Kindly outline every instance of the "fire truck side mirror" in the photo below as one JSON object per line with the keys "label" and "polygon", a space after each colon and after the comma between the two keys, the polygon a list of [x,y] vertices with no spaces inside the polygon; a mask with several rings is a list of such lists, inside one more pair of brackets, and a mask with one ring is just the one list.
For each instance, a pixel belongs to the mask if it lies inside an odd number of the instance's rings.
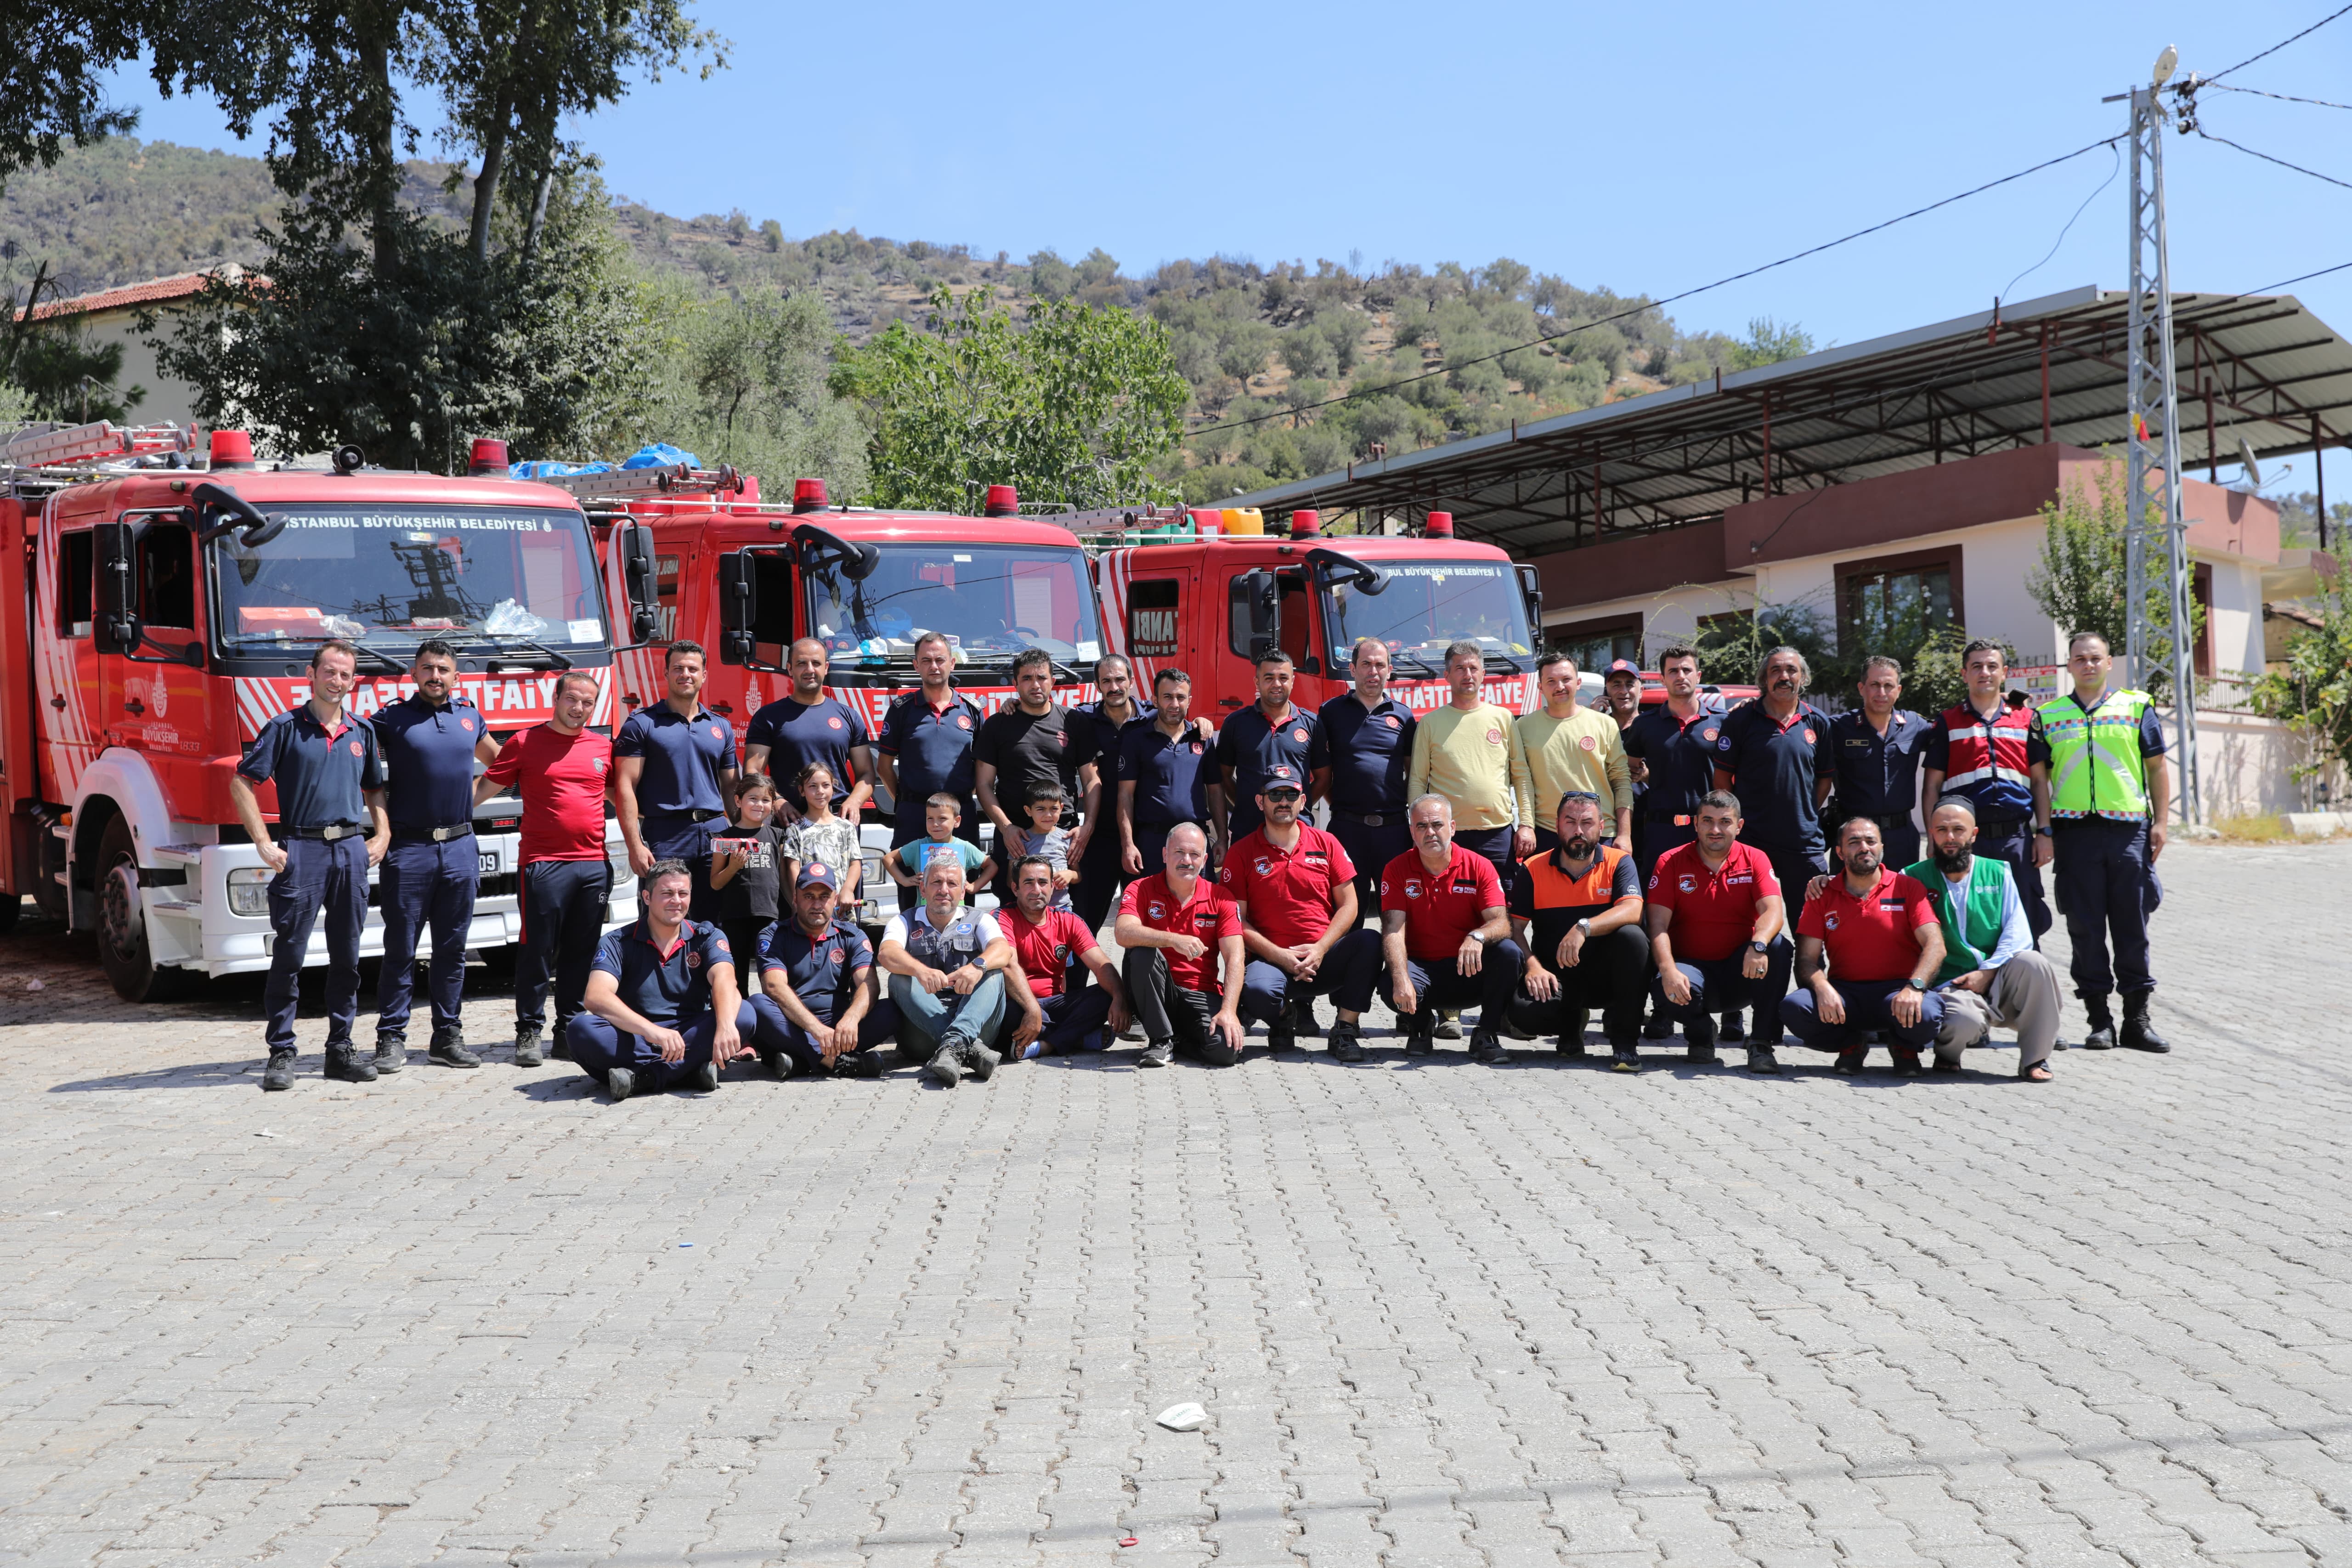
{"label": "fire truck side mirror", "polygon": [[755,570],[750,551],[740,549],[719,558],[719,584],[721,624],[720,656],[722,664],[743,665],[751,662],[756,647],[753,631],[758,614]]}
{"label": "fire truck side mirror", "polygon": [[133,543],[131,524],[121,521],[98,525],[94,530],[97,562],[94,638],[100,653],[126,654],[134,651],[142,641],[142,627],[133,607],[132,565]]}
{"label": "fire truck side mirror", "polygon": [[653,530],[639,523],[622,528],[620,541],[624,583],[631,620],[631,641],[641,645],[653,639],[659,629],[656,560]]}
{"label": "fire truck side mirror", "polygon": [[1532,565],[1521,564],[1516,568],[1525,602],[1529,631],[1534,640],[1531,646],[1539,649],[1544,646],[1544,628],[1542,617],[1543,601],[1538,570]]}
{"label": "fire truck side mirror", "polygon": [[1260,568],[1238,574],[1232,584],[1233,606],[1243,616],[1252,659],[1265,657],[1280,647],[1279,590],[1274,573]]}

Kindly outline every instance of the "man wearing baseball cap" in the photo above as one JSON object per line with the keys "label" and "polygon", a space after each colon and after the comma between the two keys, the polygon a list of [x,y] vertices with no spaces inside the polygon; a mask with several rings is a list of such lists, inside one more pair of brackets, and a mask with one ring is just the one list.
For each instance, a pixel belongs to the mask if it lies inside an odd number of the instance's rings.
{"label": "man wearing baseball cap", "polygon": [[1363,1060],[1355,1024],[1370,1002],[1380,963],[1380,936],[1359,928],[1355,866],[1338,837],[1302,821],[1303,789],[1279,767],[1259,795],[1262,826],[1234,844],[1218,876],[1238,906],[1247,962],[1238,1011],[1243,1019],[1265,1022],[1270,1048],[1288,1051],[1311,1018],[1311,998],[1318,992],[1333,992],[1339,1009],[1330,1050],[1341,1061]]}
{"label": "man wearing baseball cap", "polygon": [[890,1000],[874,1001],[868,981],[874,960],[870,942],[857,925],[837,918],[838,872],[825,863],[812,861],[802,867],[792,894],[792,918],[776,923],[762,952],[756,956],[761,988],[751,1000],[760,1023],[755,1036],[761,1062],[778,1078],[833,1074],[876,1079],[887,1070],[886,1058],[876,1047],[897,1036],[900,1017]]}

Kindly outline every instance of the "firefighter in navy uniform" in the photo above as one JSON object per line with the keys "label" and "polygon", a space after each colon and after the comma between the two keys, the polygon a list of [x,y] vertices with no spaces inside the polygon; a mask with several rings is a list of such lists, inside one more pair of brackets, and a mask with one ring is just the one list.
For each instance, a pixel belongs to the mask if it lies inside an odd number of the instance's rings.
{"label": "firefighter in navy uniform", "polygon": [[[274,938],[265,994],[268,1059],[262,1079],[264,1090],[289,1089],[296,1056],[294,1035],[299,973],[312,931],[323,915],[329,962],[325,987],[329,1026],[324,1076],[361,1083],[378,1077],[372,1060],[356,1053],[352,1036],[357,1008],[358,952],[366,912],[368,871],[389,847],[390,828],[383,804],[384,771],[375,732],[366,721],[349,715],[342,705],[356,676],[356,652],[349,643],[331,638],[320,644],[310,661],[311,697],[263,726],[230,778],[230,794],[240,822],[266,864],[276,872],[268,888]],[[275,838],[261,814],[254,785],[271,782],[277,785],[279,819]]]}
{"label": "firefighter in navy uniform", "polygon": [[1318,795],[1330,800],[1330,831],[1355,865],[1358,916],[1377,915],[1379,875],[1390,862],[1413,847],[1406,820],[1406,777],[1418,721],[1411,708],[1387,696],[1392,659],[1383,640],[1365,636],[1351,649],[1349,675],[1352,689],[1321,704],[1310,752],[1310,775]]}
{"label": "firefighter in navy uniform", "polygon": [[730,722],[698,700],[705,681],[706,656],[700,645],[682,639],[669,644],[665,655],[667,692],[663,700],[641,708],[622,725],[614,742],[617,814],[634,872],[642,878],[657,860],[675,858],[686,863],[693,879],[694,918],[708,921],[713,898],[709,884],[711,838],[727,822],[728,788],[736,774],[736,737]]}
{"label": "firefighter in navy uniform", "polygon": [[1118,815],[1119,741],[1127,725],[1153,720],[1157,710],[1135,700],[1130,663],[1124,656],[1114,654],[1098,658],[1093,671],[1099,699],[1067,710],[1079,795],[1095,802],[1082,825],[1087,839],[1076,861],[1080,876],[1073,898],[1076,912],[1090,931],[1098,931],[1116,906],[1124,879],[1123,847]]}
{"label": "firefighter in navy uniform", "polygon": [[1968,700],[1941,712],[1929,734],[1923,755],[1923,801],[1930,807],[1949,795],[1964,796],[1973,806],[1979,834],[1970,853],[2008,865],[2036,944],[2053,923],[2035,845],[2048,828],[2036,828],[2032,765],[2048,762],[2046,744],[2034,735],[2032,710],[2010,705],[2004,698],[2008,677],[2005,649],[1998,643],[1979,638],[1962,650]]}
{"label": "firefighter in navy uniform", "polygon": [[[1700,802],[1714,787],[1714,765],[1727,704],[1700,689],[1702,672],[1696,650],[1675,646],[1658,656],[1658,668],[1667,700],[1641,710],[1622,731],[1628,763],[1637,792],[1634,850],[1639,882],[1646,889],[1658,859],[1673,849],[1694,841]],[[1672,1036],[1675,1024],[1663,1005],[1654,1004],[1643,1037],[1660,1041]]]}
{"label": "firefighter in navy uniform", "polygon": [[1906,868],[1920,858],[1921,834],[1912,816],[1920,801],[1919,771],[1931,726],[1921,714],[1895,706],[1903,690],[1900,663],[1883,655],[1866,658],[1859,686],[1863,704],[1832,718],[1827,733],[1827,766],[1817,784],[1817,802],[1826,804],[1834,791],[1834,821],[1856,815],[1871,816],[1881,825],[1884,864]]}
{"label": "firefighter in navy uniform", "polygon": [[[926,632],[918,638],[911,658],[920,686],[896,697],[887,710],[876,744],[877,774],[893,798],[895,826],[890,847],[896,849],[926,837],[925,803],[933,794],[951,794],[961,804],[957,836],[978,847],[981,818],[975,791],[975,742],[985,715],[977,705],[953,689],[955,650],[942,633]],[[898,890],[902,912],[921,901],[920,881]]]}
{"label": "firefighter in navy uniform", "polygon": [[465,955],[478,886],[479,858],[472,816],[476,762],[491,763],[499,750],[476,706],[455,695],[457,668],[455,648],[436,637],[420,644],[411,666],[415,693],[384,708],[373,720],[388,777],[387,798],[393,841],[381,865],[379,900],[383,931],[374,1065],[380,1074],[404,1067],[419,931],[429,923],[434,945],[430,963],[431,1059],[451,1068],[478,1068],[481,1059],[466,1048],[460,1022]]}
{"label": "firefighter in navy uniform", "polygon": [[2164,1053],[2171,1048],[2148,1019],[2155,982],[2150,972],[2147,919],[2152,904],[2154,866],[2166,843],[2171,784],[2163,735],[2147,692],[2107,687],[2113,658],[2101,635],[2084,631],[2070,640],[2068,663],[2074,689],[2035,710],[2034,729],[2049,754],[2032,767],[2037,805],[2048,812],[2054,848],[2057,902],[2067,923],[2073,979],[2090,1019],[2085,1049],[2109,1049],[2119,1041],[2108,999],[2119,988],[2126,1010],[2119,1042],[2127,1048]]}

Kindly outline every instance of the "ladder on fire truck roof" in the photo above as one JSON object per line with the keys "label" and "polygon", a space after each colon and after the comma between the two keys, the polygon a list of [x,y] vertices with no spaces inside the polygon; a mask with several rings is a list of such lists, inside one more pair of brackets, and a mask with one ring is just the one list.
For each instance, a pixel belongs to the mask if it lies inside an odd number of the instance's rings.
{"label": "ladder on fire truck roof", "polygon": [[121,426],[103,420],[70,426],[52,423],[34,425],[0,438],[0,467],[27,469],[90,468],[108,462],[159,454],[193,451],[196,445],[196,428],[166,423],[142,426]]}
{"label": "ladder on fire truck roof", "polygon": [[1129,543],[1130,536],[1167,531],[1159,537],[1172,537],[1179,529],[1189,534],[1192,529],[1190,510],[1180,506],[1133,505],[1061,513],[1037,512],[1026,519],[1062,527],[1078,536],[1084,548],[1097,552]]}
{"label": "ladder on fire truck roof", "polygon": [[634,468],[615,468],[589,473],[541,477],[530,481],[566,490],[582,501],[621,501],[683,494],[709,493],[713,494],[741,493],[742,479],[734,468],[724,465],[717,469],[697,469],[682,463]]}

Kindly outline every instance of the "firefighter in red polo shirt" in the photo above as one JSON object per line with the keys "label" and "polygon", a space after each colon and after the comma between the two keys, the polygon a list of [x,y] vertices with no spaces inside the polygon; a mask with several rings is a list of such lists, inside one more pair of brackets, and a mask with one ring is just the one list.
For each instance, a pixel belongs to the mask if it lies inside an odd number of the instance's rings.
{"label": "firefighter in red polo shirt", "polygon": [[1271,1050],[1297,1049],[1297,1036],[1312,1023],[1312,996],[1328,991],[1338,1005],[1338,1020],[1330,1037],[1330,1053],[1341,1061],[1362,1061],[1356,1021],[1369,1005],[1380,962],[1380,937],[1359,927],[1354,864],[1338,837],[1302,821],[1303,792],[1297,781],[1271,777],[1258,797],[1262,826],[1233,844],[1219,872],[1220,884],[1239,906],[1247,962],[1238,1013],[1244,1022],[1265,1021]]}
{"label": "firefighter in red polo shirt", "polygon": [[1798,921],[1797,989],[1780,1004],[1781,1023],[1806,1046],[1837,1052],[1837,1071],[1858,1074],[1866,1053],[1865,1029],[1885,1030],[1897,1074],[1916,1077],[1921,1070],[1920,1053],[1940,1029],[1944,1004],[1928,987],[1940,969],[1946,951],[1939,919],[1924,885],[1884,866],[1881,830],[1874,819],[1858,815],[1842,824],[1838,844],[1843,871],[1806,903]]}
{"label": "firefighter in red polo shirt", "polygon": [[[1753,1006],[1759,1020],[1772,1018],[1787,987],[1792,950],[1785,931],[1783,896],[1769,856],[1738,839],[1742,822],[1740,801],[1727,790],[1713,790],[1700,798],[1694,826],[1696,839],[1660,855],[1645,891],[1645,920],[1658,975],[1655,995],[1664,1016],[1682,1023],[1690,1062],[1713,1063],[1717,1036],[1713,1014]],[[1748,1047],[1747,1069],[1766,1075],[1780,1071],[1772,1044],[1761,1028]],[[1615,1063],[1622,1071],[1639,1067],[1622,1050]]]}
{"label": "firefighter in red polo shirt", "polygon": [[1246,954],[1238,908],[1216,883],[1204,876],[1208,857],[1207,835],[1199,826],[1186,822],[1171,830],[1163,849],[1164,870],[1129,884],[1115,926],[1116,940],[1126,952],[1124,980],[1133,1015],[1144,1026],[1148,1042],[1138,1068],[1166,1068],[1180,1046],[1206,1066],[1231,1066],[1241,1058],[1245,1035],[1238,1013]]}
{"label": "firefighter in red polo shirt", "polygon": [[1497,1031],[1505,1020],[1527,954],[1513,937],[1499,875],[1489,858],[1454,845],[1453,807],[1442,795],[1426,794],[1412,803],[1407,820],[1416,848],[1391,860],[1381,875],[1382,944],[1389,994],[1406,1037],[1407,1055],[1433,1054],[1438,1009],[1479,1001],[1482,1012],[1468,1046],[1473,1059],[1492,1064],[1505,1058]]}

